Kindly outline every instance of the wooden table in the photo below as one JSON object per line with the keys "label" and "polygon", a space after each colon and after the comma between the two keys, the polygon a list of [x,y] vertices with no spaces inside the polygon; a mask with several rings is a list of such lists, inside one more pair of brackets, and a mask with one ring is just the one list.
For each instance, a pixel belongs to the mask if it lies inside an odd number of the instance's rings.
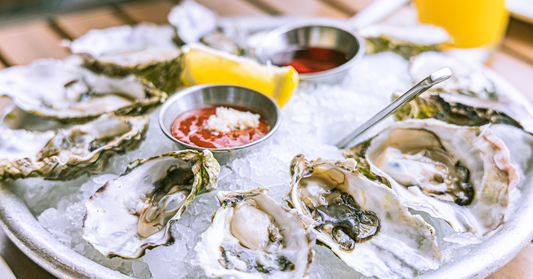
{"label": "wooden table", "polygon": [[[0,25],[0,68],[16,65],[25,65],[35,59],[44,57],[63,58],[71,54],[68,48],[60,46],[63,39],[74,39],[94,28],[103,28],[146,21],[162,24],[167,23],[167,13],[177,1],[146,1],[124,4],[113,4],[89,10],[41,18],[10,25]],[[370,3],[373,0],[196,0],[200,3],[215,11],[222,16],[259,15],[310,15],[349,18]],[[533,102],[533,88],[531,80],[533,79],[533,25],[515,19],[511,19],[507,33],[502,43],[501,49],[494,54],[487,64],[513,84]],[[27,258],[4,234],[0,228],[0,254],[11,268],[18,279],[46,279],[54,277]],[[529,244],[514,260],[489,278],[494,279],[511,278],[522,279],[531,278],[533,273],[533,245]],[[407,5],[385,20],[392,21],[405,16],[412,16],[412,9]],[[0,111],[5,102],[0,101]]]}

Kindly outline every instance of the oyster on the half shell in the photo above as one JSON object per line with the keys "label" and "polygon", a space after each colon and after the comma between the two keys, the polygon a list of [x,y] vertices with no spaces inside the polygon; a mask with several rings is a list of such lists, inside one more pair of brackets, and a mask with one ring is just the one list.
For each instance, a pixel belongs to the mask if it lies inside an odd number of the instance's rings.
{"label": "oyster on the half shell", "polygon": [[0,125],[0,179],[14,179],[32,177],[41,177],[48,180],[67,180],[74,179],[84,174],[96,174],[107,167],[109,157],[114,154],[119,154],[137,148],[144,137],[148,127],[149,116],[129,117],[121,117],[110,114],[106,114],[91,122],[55,131],[33,132],[22,130],[12,130]]}
{"label": "oyster on the half shell", "polygon": [[447,221],[456,232],[470,232],[480,238],[487,233],[497,228],[503,221],[509,200],[508,193],[519,181],[518,173],[510,163],[509,152],[503,141],[496,137],[487,125],[479,127],[456,126],[434,119],[399,121],[380,132],[377,136],[350,149],[344,150],[344,155],[358,160],[372,172],[390,180],[392,190],[398,194],[405,205],[413,209],[427,213],[434,217]]}
{"label": "oyster on the half shell", "polygon": [[121,78],[112,78],[102,75],[98,75],[80,66],[82,62],[79,57],[71,56],[64,60],[48,59],[39,59],[26,66],[15,66],[0,71],[0,94],[10,97],[15,105],[24,111],[38,115],[53,118],[63,122],[84,122],[109,112],[123,116],[134,116],[146,113],[166,100],[166,94],[158,90],[149,82],[131,75]]}
{"label": "oyster on the half shell", "polygon": [[511,99],[509,95],[518,95],[513,88],[499,83],[498,81],[484,65],[478,65],[457,59],[447,53],[428,52],[415,57],[411,62],[410,71],[414,81],[421,77],[443,67],[449,67],[453,73],[451,80],[437,85],[435,89],[431,89],[414,100],[395,114],[396,120],[435,118],[451,124],[474,126],[479,126],[490,123],[495,124],[499,123],[511,125],[523,129],[527,132],[533,133],[533,120],[532,111],[519,101]]}
{"label": "oyster on the half shell", "polygon": [[437,247],[434,229],[418,215],[412,215],[392,190],[376,180],[371,180],[355,169],[356,161],[349,159],[342,161],[331,161],[319,159],[314,161],[307,161],[303,155],[297,155],[291,163],[291,190],[284,199],[301,214],[311,217],[317,222],[315,226],[318,241],[329,247],[337,256],[353,269],[367,276],[376,276],[380,278],[412,278],[421,272],[438,268],[442,260],[442,255]]}
{"label": "oyster on the half shell", "polygon": [[389,51],[394,52],[406,58],[419,54],[423,52],[439,50],[444,43],[450,42],[451,39],[448,33],[443,29],[434,25],[418,24],[401,26],[386,24],[377,24],[364,27],[357,30],[358,34],[365,38],[367,45],[367,53],[375,53]]}
{"label": "oyster on the half shell", "polygon": [[206,232],[202,234],[202,239],[195,248],[197,255],[193,263],[202,267],[205,271],[207,276],[214,278],[281,278],[307,278],[309,266],[313,260],[314,252],[311,247],[315,244],[315,235],[312,230],[313,220],[294,211],[285,209],[268,195],[268,190],[259,188],[248,192],[244,191],[227,192],[223,191],[216,194],[221,206],[212,216],[212,223]]}
{"label": "oyster on the half shell", "polygon": [[142,77],[153,83],[157,88],[170,94],[174,93],[180,86],[180,76],[182,69],[182,52],[173,41],[174,28],[167,25],[160,26],[150,23],[142,23],[132,27],[128,25],[103,29],[94,29],[71,43],[70,48],[72,52],[80,55],[84,60],[84,66],[93,71],[115,77],[122,77],[130,74],[134,74]]}
{"label": "oyster on the half shell", "polygon": [[145,250],[164,245],[170,245],[175,241],[170,231],[171,225],[179,219],[187,206],[198,195],[216,189],[220,166],[209,150],[201,152],[190,150],[171,152],[143,160],[139,159],[130,163],[127,170],[119,177],[106,183],[94,193],[86,203],[86,213],[83,224],[82,237],[101,253],[109,258],[116,257],[135,259],[143,255]]}

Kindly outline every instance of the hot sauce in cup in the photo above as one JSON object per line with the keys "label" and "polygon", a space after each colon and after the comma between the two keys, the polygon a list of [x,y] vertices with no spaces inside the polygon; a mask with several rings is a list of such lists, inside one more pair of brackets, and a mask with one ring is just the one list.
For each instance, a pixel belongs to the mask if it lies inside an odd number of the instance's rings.
{"label": "hot sauce in cup", "polygon": [[238,108],[228,107],[205,107],[190,110],[178,116],[171,126],[171,133],[173,137],[183,142],[194,146],[206,148],[229,148],[241,146],[256,141],[263,137],[269,132],[270,128],[264,119],[259,114],[255,114]]}

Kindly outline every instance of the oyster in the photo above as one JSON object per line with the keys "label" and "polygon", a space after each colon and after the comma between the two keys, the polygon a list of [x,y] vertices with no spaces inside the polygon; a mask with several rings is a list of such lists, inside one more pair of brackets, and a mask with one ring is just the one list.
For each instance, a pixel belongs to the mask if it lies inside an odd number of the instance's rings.
{"label": "oyster", "polygon": [[129,117],[121,117],[110,114],[106,114],[91,122],[81,125],[77,125],[67,129],[60,129],[56,131],[34,132],[23,130],[11,130],[4,126],[0,127],[0,179],[14,179],[32,177],[41,177],[48,180],[68,180],[76,178],[84,174],[95,174],[106,168],[110,156],[116,153],[123,153],[128,150],[137,148],[146,133],[149,121],[149,116]]}
{"label": "oyster", "polygon": [[394,52],[406,58],[417,55],[423,52],[439,50],[443,45],[451,40],[450,36],[444,29],[432,25],[418,24],[402,26],[385,24],[369,25],[357,30],[360,35],[365,38],[367,45],[367,53],[375,53],[387,51]]}
{"label": "oyster", "polygon": [[508,193],[519,181],[518,173],[510,163],[509,152],[503,142],[493,134],[488,125],[477,127],[467,127],[452,125],[434,119],[412,120],[395,123],[382,131],[377,136],[343,152],[346,157],[356,158],[372,172],[388,179],[392,188],[400,197],[405,205],[416,210],[426,212],[434,217],[444,219],[456,232],[471,232],[479,238],[498,227],[502,223],[509,200]]}
{"label": "oyster", "polygon": [[193,1],[184,1],[184,2],[172,8],[168,15],[168,20],[175,28],[176,26],[177,39],[180,44],[188,44],[197,42],[204,36],[216,31],[217,27],[217,17],[215,13],[206,7]]}
{"label": "oyster", "polygon": [[143,23],[135,26],[121,26],[98,30],[92,30],[72,42],[70,46],[71,51],[83,57],[85,67],[95,72],[114,77],[122,77],[133,74],[143,77],[154,84],[157,88],[170,94],[174,93],[180,86],[180,76],[182,69],[182,51],[173,43],[174,29],[170,26],[160,26],[150,23]]}
{"label": "oyster", "polygon": [[312,220],[293,211],[287,211],[268,195],[268,190],[259,188],[249,192],[242,191],[228,192],[221,191],[216,195],[222,206],[214,212],[212,223],[206,232],[202,234],[202,239],[195,248],[197,255],[193,263],[204,268],[207,276],[215,278],[307,278],[309,266],[313,260],[314,252],[311,247],[315,244],[315,236],[312,230]]}
{"label": "oyster", "polygon": [[184,151],[171,152],[143,160],[139,159],[130,163],[127,170],[119,177],[106,183],[94,193],[86,203],[86,213],[83,224],[82,235],[91,245],[104,255],[110,258],[117,256],[123,258],[138,258],[144,254],[145,249],[150,249],[162,245],[170,245],[175,241],[170,232],[171,225],[178,220],[189,203],[198,195],[216,189],[220,166],[210,151],[206,150],[202,153],[194,150],[182,150]]}
{"label": "oyster", "polygon": [[410,63],[410,73],[414,81],[421,80],[433,72],[446,67],[451,69],[453,76],[445,82],[435,85],[431,91],[435,90],[453,93],[484,99],[498,99],[499,94],[493,81],[486,74],[482,65],[464,61],[449,54],[440,52],[425,52],[413,58]]}
{"label": "oyster", "polygon": [[514,88],[502,85],[483,65],[478,65],[459,60],[447,54],[441,53],[429,52],[420,55],[413,59],[410,70],[414,80],[435,69],[450,67],[453,73],[452,80],[436,85],[437,89],[432,89],[418,97],[407,106],[395,114],[397,120],[405,120],[411,118],[436,118],[452,124],[474,126],[478,126],[490,123],[502,123],[521,128],[528,132],[533,134],[533,120],[532,111],[518,100],[511,99],[510,93],[519,94],[511,92]]}
{"label": "oyster", "polygon": [[81,67],[82,60],[74,55],[64,60],[46,59],[39,59],[26,66],[15,66],[0,71],[0,94],[10,97],[15,105],[23,110],[31,113],[56,119],[65,122],[82,122],[90,120],[108,112],[113,112],[117,115],[126,116],[134,116],[146,113],[163,102],[166,98],[166,94],[156,89],[151,83],[133,76],[127,76],[123,78],[111,78],[93,73]]}
{"label": "oyster", "polygon": [[168,20],[176,29],[176,42],[180,45],[200,43],[212,48],[236,55],[251,56],[254,50],[246,45],[244,37],[246,32],[242,29],[242,24],[239,29],[231,22],[221,22],[215,13],[206,7],[194,1],[184,1],[172,9],[168,16]]}
{"label": "oyster", "polygon": [[392,190],[377,181],[372,181],[355,169],[356,161],[349,159],[342,161],[329,161],[320,159],[308,162],[303,155],[297,155],[291,163],[291,190],[284,199],[301,214],[311,217],[318,223],[315,227],[318,241],[329,247],[341,259],[355,270],[367,276],[376,276],[380,278],[410,278],[417,275],[421,271],[430,270],[438,268],[443,258],[437,246],[434,229],[419,216],[411,214]]}

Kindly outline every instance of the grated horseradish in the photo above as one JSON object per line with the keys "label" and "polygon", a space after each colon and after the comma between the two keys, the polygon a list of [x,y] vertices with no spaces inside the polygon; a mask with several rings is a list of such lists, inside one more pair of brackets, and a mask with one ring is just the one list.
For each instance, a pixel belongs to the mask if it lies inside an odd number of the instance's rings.
{"label": "grated horseradish", "polygon": [[255,128],[259,126],[259,121],[260,115],[249,112],[250,111],[245,112],[236,110],[231,108],[221,107],[217,107],[215,115],[211,115],[207,121],[205,128],[211,130],[222,132],[229,132],[237,130],[243,130],[249,128]]}

